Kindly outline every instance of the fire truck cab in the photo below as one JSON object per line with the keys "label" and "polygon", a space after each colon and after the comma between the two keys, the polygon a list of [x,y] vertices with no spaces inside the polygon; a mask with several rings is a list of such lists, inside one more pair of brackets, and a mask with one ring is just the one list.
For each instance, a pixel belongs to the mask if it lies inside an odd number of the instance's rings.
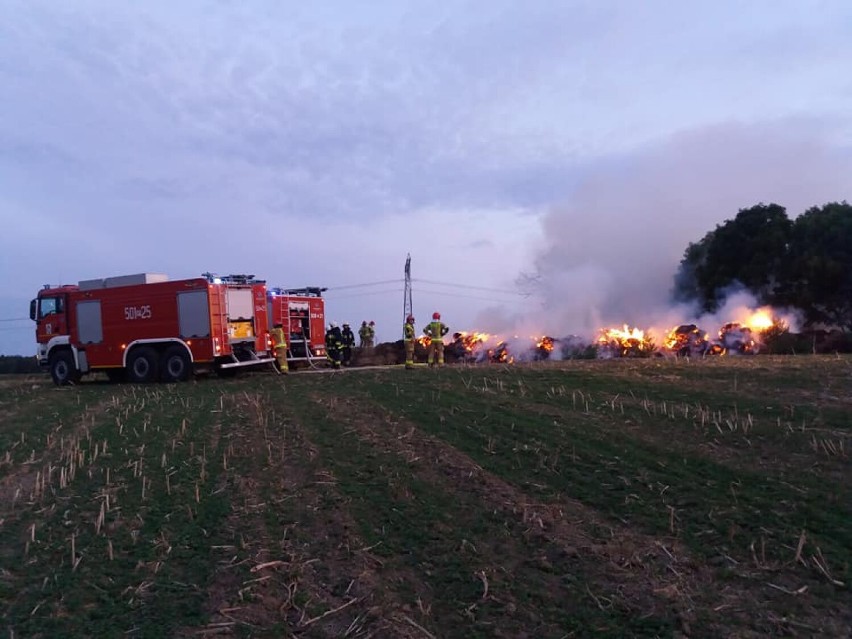
{"label": "fire truck cab", "polygon": [[245,275],[219,277],[206,272],[201,278],[170,281],[166,275],[145,273],[83,281],[75,285],[45,286],[30,304],[30,316],[36,323],[37,357],[41,366],[48,370],[57,386],[72,383],[88,373],[102,371],[114,382],[126,378],[133,382],[175,382],[187,380],[193,372],[212,369],[224,375],[242,367],[272,363],[271,342],[267,326],[266,287],[264,282]]}
{"label": "fire truck cab", "polygon": [[287,354],[288,362],[296,363],[301,362],[312,364],[326,359],[325,344],[325,314],[322,293],[327,289],[318,287],[306,287],[297,289],[287,289],[275,288],[269,289],[267,296],[269,329],[280,325],[287,337]]}

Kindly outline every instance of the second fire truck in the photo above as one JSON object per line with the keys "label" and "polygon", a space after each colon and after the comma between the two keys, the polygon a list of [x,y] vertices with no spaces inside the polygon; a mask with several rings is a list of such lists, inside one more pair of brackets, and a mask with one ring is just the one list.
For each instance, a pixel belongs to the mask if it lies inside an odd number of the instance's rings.
{"label": "second fire truck", "polygon": [[325,347],[325,309],[322,294],[326,289],[317,287],[306,287],[297,289],[270,288],[267,295],[269,327],[281,326],[287,339],[288,348],[287,357],[290,363],[304,362],[313,365],[317,362],[324,362],[326,358]]}

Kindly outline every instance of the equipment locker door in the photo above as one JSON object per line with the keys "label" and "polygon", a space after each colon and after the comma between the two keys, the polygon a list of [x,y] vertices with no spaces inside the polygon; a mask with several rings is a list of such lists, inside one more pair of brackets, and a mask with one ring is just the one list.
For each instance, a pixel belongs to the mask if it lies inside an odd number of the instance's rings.
{"label": "equipment locker door", "polygon": [[100,344],[103,340],[103,332],[100,301],[81,301],[76,304],[77,323],[79,342],[84,345]]}
{"label": "equipment locker door", "polygon": [[239,289],[229,288],[227,291],[228,321],[251,321],[254,315],[254,307],[252,293],[251,289]]}
{"label": "equipment locker door", "polygon": [[210,313],[207,290],[184,292],[177,294],[178,304],[179,326],[181,337],[185,339],[194,338],[204,338],[210,336]]}
{"label": "equipment locker door", "polygon": [[253,341],[255,336],[254,325],[254,303],[252,290],[247,288],[229,288],[226,293],[227,305],[228,334],[230,342],[241,341],[239,342]]}

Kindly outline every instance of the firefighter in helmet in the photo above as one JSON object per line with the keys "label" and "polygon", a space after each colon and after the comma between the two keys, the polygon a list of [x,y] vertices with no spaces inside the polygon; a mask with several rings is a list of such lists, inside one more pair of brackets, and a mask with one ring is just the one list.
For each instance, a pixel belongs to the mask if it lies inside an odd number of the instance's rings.
{"label": "firefighter in helmet", "polygon": [[404,332],[405,364],[405,369],[414,369],[414,364],[415,335],[416,333],[414,315],[408,315],[403,328]]}
{"label": "firefighter in helmet", "polygon": [[360,341],[360,347],[363,348],[367,347],[368,343],[369,328],[366,320],[363,320],[358,332]]}
{"label": "firefighter in helmet", "polygon": [[340,369],[341,363],[342,345],[343,347],[341,330],[335,322],[331,322],[328,326],[325,336],[325,341],[327,358],[330,364],[333,369]]}
{"label": "firefighter in helmet", "polygon": [[288,374],[289,370],[287,358],[287,344],[284,333],[282,324],[278,323],[274,327],[270,332],[273,342],[273,348],[277,366],[280,373],[284,374]]}
{"label": "firefighter in helmet", "polygon": [[368,325],[368,334],[367,332],[368,339],[368,345],[367,343],[368,348],[373,348],[375,344],[375,323],[372,319]]}
{"label": "firefighter in helmet", "polygon": [[442,322],[440,313],[434,312],[432,316],[432,321],[422,330],[430,339],[430,341],[427,361],[430,367],[434,365],[441,366],[444,364],[444,349],[443,336],[449,332],[449,328]]}
{"label": "firefighter in helmet", "polygon": [[355,344],[355,335],[348,323],[343,323],[341,334],[342,342],[341,361],[344,366],[351,366],[352,360],[352,351]]}

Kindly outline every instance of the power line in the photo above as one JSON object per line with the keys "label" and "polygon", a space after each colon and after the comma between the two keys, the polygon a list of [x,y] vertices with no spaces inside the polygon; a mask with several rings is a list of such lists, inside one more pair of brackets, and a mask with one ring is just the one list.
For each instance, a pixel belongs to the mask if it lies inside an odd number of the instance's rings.
{"label": "power line", "polygon": [[403,280],[399,279],[392,280],[388,280],[366,283],[354,284],[331,287],[328,287],[326,290],[330,291],[337,290],[357,288],[362,288],[381,285],[394,284],[401,284]]}
{"label": "power line", "polygon": [[486,301],[503,304],[514,304],[522,301],[518,299],[508,300],[504,300],[465,294],[445,292],[446,291],[438,291],[418,288],[418,293],[423,293],[467,299],[473,299]]}
{"label": "power line", "polygon": [[451,287],[485,291],[490,292],[494,292],[521,296],[525,294],[506,289],[501,289],[486,287],[436,281],[416,278],[412,281],[416,282],[442,286],[447,286]]}
{"label": "power line", "polygon": [[394,289],[390,289],[378,291],[371,291],[339,296],[334,295],[324,297],[328,301],[333,301],[358,297],[362,297],[374,295],[396,293],[402,291],[402,288],[396,288]]}
{"label": "power line", "polygon": [[[521,296],[528,296],[528,294],[514,290],[495,288],[449,282],[436,281],[432,280],[416,278],[412,278],[412,282],[467,289]],[[370,287],[391,284],[403,284],[405,279],[393,279],[373,282],[352,284],[329,287],[325,290],[331,291]]]}
{"label": "power line", "polygon": [[0,319],[0,322],[4,322],[25,321],[30,321],[30,318],[25,317],[23,318],[6,318]]}

